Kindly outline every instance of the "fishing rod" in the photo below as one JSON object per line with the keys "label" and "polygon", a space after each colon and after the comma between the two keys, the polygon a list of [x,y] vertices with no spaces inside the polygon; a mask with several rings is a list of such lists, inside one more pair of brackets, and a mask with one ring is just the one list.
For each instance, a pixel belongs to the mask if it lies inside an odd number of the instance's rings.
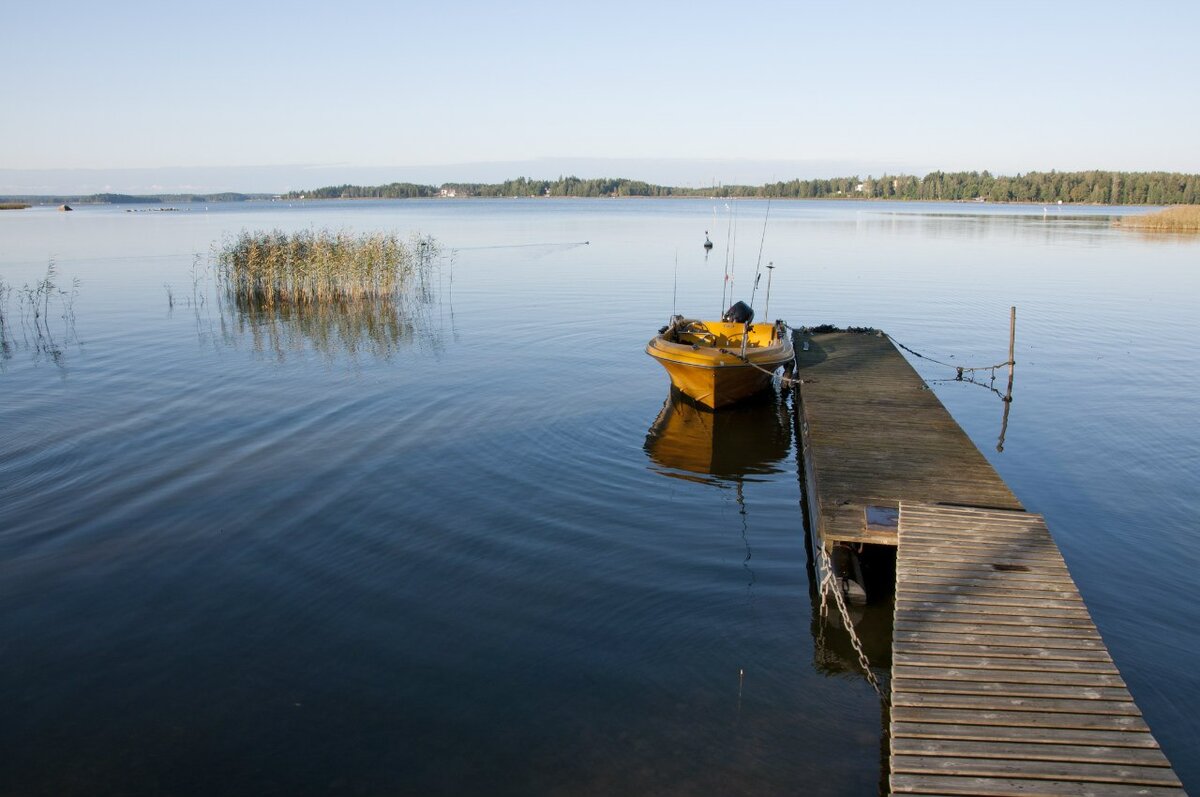
{"label": "fishing rod", "polygon": [[672,319],[676,314],[677,283],[678,281],[678,248],[675,253],[674,268],[673,297],[672,310]]}
{"label": "fishing rod", "polygon": [[718,317],[722,317],[727,306],[726,301],[726,292],[731,286],[729,285],[730,277],[730,244],[732,239],[734,215],[734,207],[727,202],[726,207],[729,208],[730,214],[727,230],[725,257],[725,270],[722,288],[722,294],[721,305],[718,311]]}
{"label": "fishing rod", "polygon": [[768,283],[764,309],[764,319],[770,319],[769,310],[769,302],[771,286],[771,279],[774,268],[773,261],[769,261],[767,266],[768,274]]}
{"label": "fishing rod", "polygon": [[752,310],[754,305],[754,298],[759,282],[761,274],[761,260],[771,205],[771,198],[768,197],[767,205],[762,234],[756,267],[755,279],[753,285],[750,305]]}

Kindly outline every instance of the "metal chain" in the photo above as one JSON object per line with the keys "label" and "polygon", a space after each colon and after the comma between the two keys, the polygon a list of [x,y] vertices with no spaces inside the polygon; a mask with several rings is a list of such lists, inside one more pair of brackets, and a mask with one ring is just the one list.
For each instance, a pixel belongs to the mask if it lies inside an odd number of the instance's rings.
{"label": "metal chain", "polygon": [[827,615],[827,592],[832,594],[834,601],[858,658],[858,662],[868,682],[885,703],[889,701],[871,667],[849,614],[841,588],[836,582],[832,562],[823,545],[819,545],[820,562],[823,573],[820,586],[820,612],[823,617]]}

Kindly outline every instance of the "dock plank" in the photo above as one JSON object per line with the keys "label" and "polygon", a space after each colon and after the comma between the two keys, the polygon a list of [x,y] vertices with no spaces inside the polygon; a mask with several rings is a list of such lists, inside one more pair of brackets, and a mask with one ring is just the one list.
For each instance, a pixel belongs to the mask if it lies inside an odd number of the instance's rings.
{"label": "dock plank", "polygon": [[1170,768],[1124,764],[1009,759],[944,757],[940,756],[896,755],[893,764],[893,772],[900,773],[947,775],[1001,778],[1022,778],[1059,781],[1066,780],[1094,783],[1131,784],[1152,786],[1179,787],[1181,783]]}
{"label": "dock plank", "polygon": [[893,777],[891,787],[894,794],[953,795],[988,795],[992,797],[1134,797],[1175,797],[1185,794],[1181,787],[1165,787],[1134,784],[1102,784],[1074,780],[1058,781],[940,775],[917,775],[902,773]]}
{"label": "dock plank", "polygon": [[1104,745],[1079,745],[1008,741],[935,740],[905,737],[893,740],[892,749],[898,755],[943,756],[969,758],[997,758],[1006,759],[1075,762],[1095,762],[1160,767],[1167,766],[1164,757],[1153,748],[1119,747]]}
{"label": "dock plank", "polygon": [[1044,728],[1032,727],[969,725],[909,722],[893,730],[892,739],[907,738],[948,741],[972,741],[1002,744],[1014,743],[1048,745],[1064,745],[1094,747],[1135,748],[1158,750],[1157,742],[1150,733],[1093,729],[1060,729],[1049,735]]}

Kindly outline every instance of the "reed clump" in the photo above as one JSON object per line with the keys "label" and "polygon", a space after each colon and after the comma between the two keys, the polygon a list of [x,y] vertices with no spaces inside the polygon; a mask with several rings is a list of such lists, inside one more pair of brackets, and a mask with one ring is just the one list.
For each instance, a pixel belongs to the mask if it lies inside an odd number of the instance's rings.
{"label": "reed clump", "polygon": [[1155,213],[1124,217],[1118,220],[1118,226],[1139,230],[1170,232],[1200,232],[1200,206],[1188,205],[1171,207]]}
{"label": "reed clump", "polygon": [[30,207],[30,205],[26,203],[14,202],[0,202],[0,210],[15,210],[26,209]]}
{"label": "reed clump", "polygon": [[346,232],[321,229],[287,233],[280,231],[244,231],[223,243],[216,253],[219,275],[230,294],[240,300],[259,306],[357,302],[393,296],[411,280],[424,283],[439,248],[431,237],[415,237],[406,244],[393,233],[371,233],[356,235]]}

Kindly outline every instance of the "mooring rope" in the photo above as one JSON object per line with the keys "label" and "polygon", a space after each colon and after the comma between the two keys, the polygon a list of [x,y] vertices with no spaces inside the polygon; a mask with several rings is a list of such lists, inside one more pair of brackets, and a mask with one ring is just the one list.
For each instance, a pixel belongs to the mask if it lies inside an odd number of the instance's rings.
{"label": "mooring rope", "polygon": [[[737,352],[722,348],[716,348],[718,352],[731,356],[743,362],[744,364],[756,369],[770,376],[774,377],[779,366],[774,369],[768,369],[753,362],[747,357]],[[790,377],[779,375],[782,384],[787,387],[794,385],[799,384],[801,380]]]}
{"label": "mooring rope", "polygon": [[[899,348],[917,357],[946,367],[955,369],[956,373],[955,381],[972,381],[963,379],[964,374],[990,370],[993,381],[997,369],[1015,365],[1014,360],[988,366],[968,367],[955,365],[923,354],[907,346],[888,333],[872,328],[862,328],[852,327],[844,330],[829,329],[821,328],[821,331],[841,331],[865,334],[874,334],[886,337]],[[786,328],[793,332],[812,332],[812,330],[798,329],[785,324]]]}
{"label": "mooring rope", "polygon": [[[969,367],[961,367],[922,354],[905,345],[889,334],[872,328],[851,328],[844,331],[866,334],[874,334],[884,336],[901,349],[917,357],[956,370],[955,381],[980,384],[971,379],[964,379],[964,374],[990,370],[992,382],[995,380],[996,370],[1014,364],[1008,361],[991,366]],[[744,364],[760,371],[772,377],[776,376],[776,369],[768,369],[753,362],[742,353],[724,348],[716,348],[717,352],[736,358]],[[779,375],[782,386],[789,387],[802,384],[802,380],[795,377]],[[808,331],[783,324],[786,329],[793,333]],[[994,388],[990,388],[1003,398],[1002,394]]]}

